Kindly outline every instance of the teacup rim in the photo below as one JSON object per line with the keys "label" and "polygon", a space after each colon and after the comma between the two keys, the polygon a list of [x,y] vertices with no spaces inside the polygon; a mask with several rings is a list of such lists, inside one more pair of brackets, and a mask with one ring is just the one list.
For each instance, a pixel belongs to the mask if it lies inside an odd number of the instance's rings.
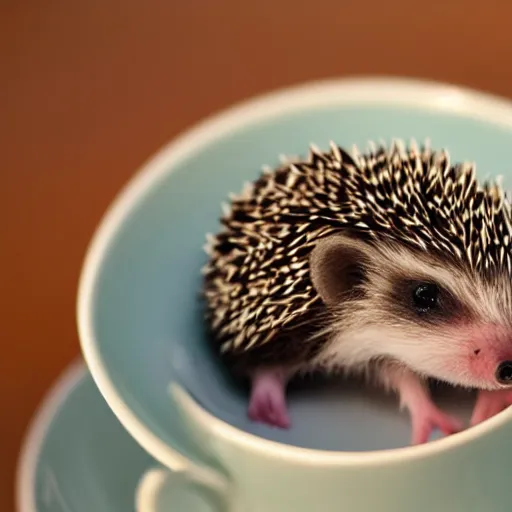
{"label": "teacup rim", "polygon": [[317,466],[344,466],[357,467],[380,464],[402,463],[411,460],[432,456],[460,447],[485,434],[489,434],[512,418],[512,407],[494,416],[482,423],[457,433],[422,444],[389,449],[362,451],[347,451],[321,450],[286,444],[261,437],[236,427],[216,416],[205,408],[182,386],[178,383],[173,381],[168,385],[168,393],[176,402],[181,411],[185,413],[188,421],[201,426],[203,432],[207,431],[213,438],[222,440],[229,444],[236,445],[249,452],[268,455],[300,465]]}
{"label": "teacup rim", "polygon": [[[189,156],[234,131],[284,114],[321,106],[358,104],[432,109],[444,113],[450,112],[512,129],[512,102],[506,98],[463,86],[444,82],[403,77],[373,76],[354,76],[311,81],[273,90],[238,103],[207,117],[166,144],[155,153],[139,168],[111,202],[90,241],[86,251],[79,280],[77,298],[77,322],[80,344],[84,359],[97,386],[107,403],[119,420],[138,443],[159,462],[175,469],[182,469],[189,466],[189,461],[170,447],[143,422],[130,408],[116,388],[100,353],[92,316],[96,285],[103,263],[117,232],[143,197],[174,170],[178,164]],[[506,423],[512,415],[512,410],[503,411],[485,422],[453,435],[423,445],[368,452],[352,452],[309,449],[276,442],[245,432],[211,415],[196,403],[204,418],[208,417],[221,435],[246,447],[300,463],[306,455],[307,464],[328,464],[392,462],[405,457],[419,457],[461,445]]]}

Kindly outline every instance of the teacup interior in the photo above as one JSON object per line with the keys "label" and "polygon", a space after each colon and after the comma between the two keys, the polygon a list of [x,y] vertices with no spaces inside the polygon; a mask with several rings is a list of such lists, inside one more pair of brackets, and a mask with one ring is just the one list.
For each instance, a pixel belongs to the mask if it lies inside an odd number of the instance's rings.
{"label": "teacup interior", "polygon": [[[355,144],[364,149],[368,140],[400,138],[430,139],[433,146],[448,148],[453,160],[475,160],[479,176],[503,174],[508,185],[512,130],[468,117],[419,107],[415,109],[357,104],[349,106],[315,107],[252,124],[198,150],[193,155],[167,171],[138,202],[112,240],[98,278],[95,293],[94,327],[100,350],[111,379],[124,400],[146,426],[171,445],[178,435],[167,389],[171,380],[178,380],[209,411],[231,425],[265,438],[297,446],[328,450],[359,451],[394,448],[409,445],[410,427],[407,413],[399,412],[397,400],[392,396],[368,390],[358,382],[306,381],[290,388],[289,402],[293,426],[288,430],[279,430],[253,423],[247,417],[247,389],[234,384],[217,360],[212,356],[204,333],[201,304],[198,298],[201,282],[200,269],[207,259],[202,249],[206,233],[217,230],[221,204],[230,193],[239,191],[245,181],[257,178],[262,164],[277,165],[279,154],[305,155],[311,142],[326,150],[331,139],[348,148]],[[466,420],[471,412],[472,397],[466,393],[450,392],[438,397],[445,409]]]}

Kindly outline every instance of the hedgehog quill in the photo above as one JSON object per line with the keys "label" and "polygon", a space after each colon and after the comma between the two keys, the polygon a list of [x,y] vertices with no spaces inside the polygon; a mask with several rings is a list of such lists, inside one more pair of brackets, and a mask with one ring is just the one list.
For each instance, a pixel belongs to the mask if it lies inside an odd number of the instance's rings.
{"label": "hedgehog quill", "polygon": [[215,345],[232,371],[251,380],[248,414],[253,420],[286,429],[290,425],[285,388],[292,377],[312,371],[361,373],[397,396],[401,408],[407,408],[412,424],[412,444],[425,443],[435,427],[448,435],[463,429],[460,423],[437,407],[429,394],[428,379],[479,390],[470,424],[478,424],[512,404],[512,316],[511,205],[499,182],[478,184],[473,163],[451,163],[448,151],[396,140],[389,146],[370,143],[366,152],[348,151],[331,142],[330,150],[323,152],[312,145],[306,158],[285,162],[274,169],[268,168],[224,209],[221,231],[208,237],[206,249],[210,259],[203,270],[207,320]]}

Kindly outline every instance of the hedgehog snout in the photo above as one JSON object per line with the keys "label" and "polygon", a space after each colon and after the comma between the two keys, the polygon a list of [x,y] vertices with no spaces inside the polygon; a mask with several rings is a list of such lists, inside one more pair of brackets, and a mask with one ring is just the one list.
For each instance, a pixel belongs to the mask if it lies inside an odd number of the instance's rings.
{"label": "hedgehog snout", "polygon": [[497,368],[495,374],[497,382],[502,385],[512,385],[512,360],[507,360],[500,363]]}
{"label": "hedgehog snout", "polygon": [[508,328],[505,328],[494,325],[488,325],[477,330],[476,336],[472,338],[470,346],[471,354],[469,361],[472,374],[487,381],[489,385],[498,388],[505,386],[512,387],[512,355],[511,334]]}

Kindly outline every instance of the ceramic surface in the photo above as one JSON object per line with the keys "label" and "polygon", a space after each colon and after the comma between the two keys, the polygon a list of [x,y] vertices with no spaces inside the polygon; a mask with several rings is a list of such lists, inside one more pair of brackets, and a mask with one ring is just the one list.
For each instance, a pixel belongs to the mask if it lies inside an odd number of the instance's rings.
{"label": "ceramic surface", "polygon": [[[17,512],[128,512],[135,509],[135,494],[139,480],[148,468],[154,467],[155,461],[129,435],[106,404],[93,381],[84,364],[80,361],[73,365],[65,372],[48,393],[30,425],[20,458],[17,482]],[[173,492],[173,512],[208,512],[212,510],[200,495],[184,488],[179,492]]]}
{"label": "ceramic surface", "polygon": [[[424,447],[408,448],[410,428],[407,416],[399,413],[396,401],[332,382],[293,390],[289,397],[293,428],[282,431],[247,421],[247,391],[234,387],[208,349],[203,332],[201,306],[197,297],[201,282],[200,269],[207,258],[202,250],[206,232],[218,230],[221,202],[259,174],[262,165],[277,165],[279,154],[304,155],[310,143],[327,149],[330,139],[347,148],[355,144],[364,149],[369,140],[401,138],[431,141],[432,146],[448,148],[453,160],[475,160],[479,177],[502,174],[508,188],[512,175],[508,162],[512,143],[512,108],[507,101],[445,85],[403,80],[368,79],[309,84],[250,101],[203,123],[159,152],[125,189],[106,216],[93,241],[84,268],[79,295],[79,325],[83,350],[93,375],[108,403],[134,437],[158,460],[169,467],[197,474],[207,461],[211,467],[223,467],[232,481],[233,503],[243,504],[244,512],[260,510],[262,493],[270,500],[267,512],[294,505],[296,511],[308,510],[320,499],[325,501],[323,510],[336,510],[342,495],[350,507],[362,500],[363,511],[375,506],[396,512],[410,508],[411,489],[422,480],[421,492],[427,497],[442,487],[437,510],[443,510],[443,496],[476,507],[478,495],[461,498],[461,484],[480,480],[483,469],[492,462],[475,458],[479,450],[510,458],[497,443],[510,424],[510,410],[481,426]],[[178,384],[179,407],[200,450],[181,446],[179,427],[168,390],[170,383]],[[460,401],[453,399],[445,406],[466,419],[471,405],[466,396]],[[498,459],[497,477],[483,484],[506,500],[512,497],[505,488],[493,487],[503,469]],[[383,482],[374,494],[361,493],[363,486]],[[461,464],[469,464],[474,472],[462,475],[453,472]],[[362,475],[360,466],[373,469]],[[215,478],[210,471],[203,479]]]}

